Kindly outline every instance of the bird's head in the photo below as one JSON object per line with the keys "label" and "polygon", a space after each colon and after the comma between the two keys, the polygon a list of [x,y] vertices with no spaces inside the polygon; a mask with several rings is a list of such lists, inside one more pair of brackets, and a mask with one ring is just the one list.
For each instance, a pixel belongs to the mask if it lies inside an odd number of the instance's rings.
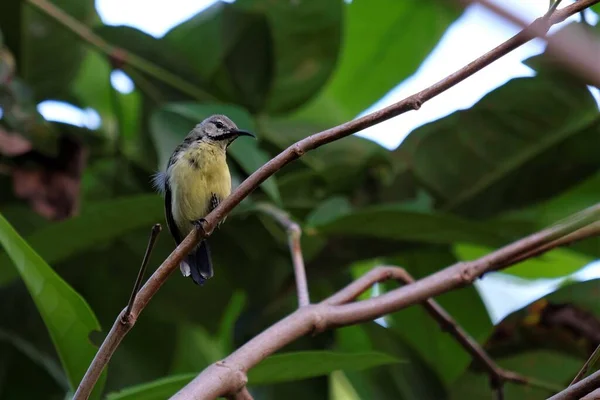
{"label": "bird's head", "polygon": [[227,117],[223,115],[212,115],[204,120],[193,129],[189,136],[195,141],[203,141],[215,144],[220,146],[224,149],[236,139],[241,136],[248,136],[255,137],[255,135],[245,130],[241,130],[237,128],[236,124]]}

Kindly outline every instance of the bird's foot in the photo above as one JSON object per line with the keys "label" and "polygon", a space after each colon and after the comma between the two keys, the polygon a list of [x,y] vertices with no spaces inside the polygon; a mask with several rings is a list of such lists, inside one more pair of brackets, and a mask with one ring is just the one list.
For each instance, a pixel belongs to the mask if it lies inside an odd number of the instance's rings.
{"label": "bird's foot", "polygon": [[207,237],[209,233],[205,228],[205,224],[207,223],[206,219],[202,218],[199,219],[194,221],[192,221],[192,223],[197,230],[198,230],[202,237]]}

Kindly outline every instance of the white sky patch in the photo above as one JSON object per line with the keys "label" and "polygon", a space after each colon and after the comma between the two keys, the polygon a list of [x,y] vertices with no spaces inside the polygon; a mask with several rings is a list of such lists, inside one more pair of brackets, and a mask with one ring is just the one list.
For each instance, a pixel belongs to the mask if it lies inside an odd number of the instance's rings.
{"label": "white sky patch", "polygon": [[130,77],[121,70],[113,70],[111,73],[110,79],[112,87],[119,92],[124,94],[128,94],[132,92],[135,88],[134,82]]}
{"label": "white sky patch", "polygon": [[183,22],[214,3],[214,0],[171,0],[167,1],[149,0],[96,0],[96,8],[100,17],[105,24],[112,25],[124,25],[134,27],[147,33],[155,37],[162,37],[169,30],[173,27]]}
{"label": "white sky patch", "polygon": [[38,104],[37,108],[39,113],[47,120],[50,121],[61,122],[90,129],[98,129],[101,123],[101,119],[98,113],[94,110],[90,108],[82,109],[65,102],[52,100],[47,100]]}

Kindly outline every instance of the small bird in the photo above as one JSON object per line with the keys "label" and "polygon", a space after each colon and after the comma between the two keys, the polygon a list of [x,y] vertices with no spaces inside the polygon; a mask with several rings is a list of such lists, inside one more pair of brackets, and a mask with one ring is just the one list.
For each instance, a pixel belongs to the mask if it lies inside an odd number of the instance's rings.
{"label": "small bird", "polygon": [[[252,133],[237,128],[236,124],[224,115],[212,115],[194,127],[181,144],[177,146],[169,160],[166,171],[156,173],[153,178],[154,186],[164,195],[166,220],[169,230],[177,245],[195,228],[200,230],[205,216],[218,206],[218,204],[231,193],[231,178],[226,159],[226,148],[236,139],[241,136],[255,137]],[[180,264],[181,273],[186,277],[191,276],[194,282],[200,285],[213,276],[213,270],[208,241],[204,240],[192,250]]]}

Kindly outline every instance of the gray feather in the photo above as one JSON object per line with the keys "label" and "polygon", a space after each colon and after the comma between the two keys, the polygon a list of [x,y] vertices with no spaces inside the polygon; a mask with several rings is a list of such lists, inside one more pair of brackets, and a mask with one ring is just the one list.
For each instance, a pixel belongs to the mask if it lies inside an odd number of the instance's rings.
{"label": "gray feather", "polygon": [[164,194],[166,190],[167,182],[167,175],[165,172],[159,171],[152,176],[152,184],[154,188],[162,194]]}

